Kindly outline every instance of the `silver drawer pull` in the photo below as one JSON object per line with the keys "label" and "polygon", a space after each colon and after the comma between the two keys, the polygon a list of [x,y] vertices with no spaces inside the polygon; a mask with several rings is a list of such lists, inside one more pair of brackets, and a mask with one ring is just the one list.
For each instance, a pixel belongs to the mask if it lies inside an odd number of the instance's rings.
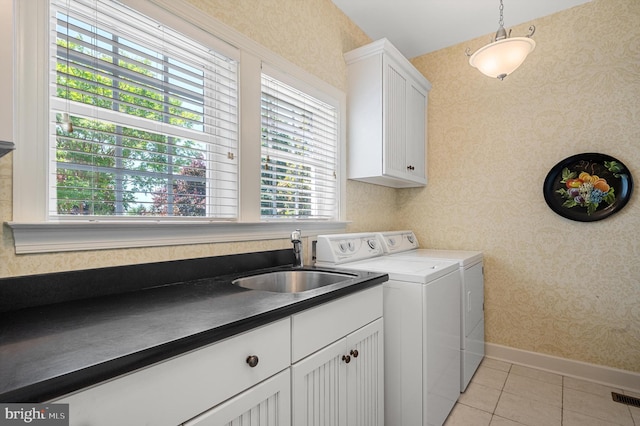
{"label": "silver drawer pull", "polygon": [[252,355],[247,357],[246,362],[252,368],[257,366],[259,361],[259,359],[257,355]]}

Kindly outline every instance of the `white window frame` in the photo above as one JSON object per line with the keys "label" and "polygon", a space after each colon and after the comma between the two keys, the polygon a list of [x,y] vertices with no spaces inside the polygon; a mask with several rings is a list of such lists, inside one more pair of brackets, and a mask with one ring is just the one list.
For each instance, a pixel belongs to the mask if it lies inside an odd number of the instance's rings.
{"label": "white window frame", "polygon": [[[125,182],[113,184],[113,214],[90,213],[94,220],[119,220],[123,217],[140,217],[128,213],[123,202],[129,194],[129,208],[144,206],[149,212],[152,202],[139,192],[128,193],[126,180],[135,176],[152,176],[157,179],[153,189],[163,188],[169,194],[168,188],[183,179],[177,165],[172,166],[174,157],[179,160],[181,144],[171,145],[171,137],[180,141],[191,140],[195,149],[182,151],[182,155],[199,155],[208,175],[197,178],[208,187],[206,193],[200,200],[202,209],[195,215],[175,213],[173,208],[165,215],[150,213],[147,217],[168,216],[214,218],[234,221],[237,217],[238,181],[238,73],[239,51],[202,31],[196,31],[186,36],[131,9],[121,7],[119,2],[102,0],[95,11],[95,0],[51,0],[52,5],[50,25],[51,41],[51,58],[59,58],[50,62],[50,143],[63,146],[50,151],[49,178],[49,218],[85,220],[94,205],[108,212],[108,207],[99,200],[78,199],[62,186],[65,196],[58,199],[60,188],[57,177],[73,170],[87,171],[86,156],[80,160],[72,154],[76,144],[68,139],[87,137],[87,130],[81,127],[93,122],[115,124],[116,134],[105,142],[105,148],[127,145],[125,129],[167,136],[167,170],[146,169],[140,172],[126,155],[120,159],[116,154],[127,153],[126,149],[113,151],[114,165],[106,168],[97,167],[92,171],[121,177]],[[190,126],[172,125],[171,115],[162,110],[162,118],[148,119],[122,109],[128,102],[118,99],[120,94],[132,96],[117,86],[132,80],[144,87],[138,74],[128,75],[120,61],[129,61],[128,56],[145,55],[144,49],[149,49],[149,63],[141,66],[161,80],[145,84],[158,84],[156,89],[164,97],[176,96],[175,100],[196,96],[193,110],[187,101],[184,109],[200,115]],[[87,99],[96,99],[90,88],[67,88],[66,93],[82,94],[83,102],[71,101],[59,96],[59,67],[61,63],[73,69],[73,62],[83,63],[75,69],[94,66],[106,74],[100,84],[106,84],[113,92],[110,107],[96,107]],[[191,81],[195,86],[182,88],[178,82],[182,71],[186,74],[188,68],[193,68],[200,79]],[[63,113],[76,118],[75,131],[68,134],[56,122]],[[52,40],[66,38],[71,45],[86,43],[96,48],[65,50]],[[70,15],[70,21],[86,27],[88,34],[77,36],[73,24],[61,22],[65,15]],[[93,20],[99,20],[101,40],[92,35]],[[60,61],[61,51],[75,59]],[[82,77],[69,77],[72,82],[85,81]],[[62,152],[66,159],[60,162],[57,155]],[[102,55],[108,55],[114,63],[110,64]],[[198,112],[197,105],[199,95],[202,110]],[[98,190],[108,193],[109,189],[99,186]],[[102,53],[94,53],[99,43]],[[100,134],[97,128],[88,134]],[[158,148],[162,143],[155,142],[153,148]],[[103,142],[97,137],[92,143]]]}
{"label": "white window frame", "polygon": [[[337,111],[341,108],[336,99],[332,98],[316,88],[298,80],[265,63],[263,63],[261,74],[265,74],[269,78],[274,79],[278,82],[296,90],[315,100],[326,104]],[[277,216],[273,216],[268,220],[287,220],[283,217]],[[339,157],[338,153],[339,145],[339,139],[336,142],[336,157]],[[301,158],[298,164],[304,164],[305,160]],[[336,192],[338,189],[338,181],[336,176]],[[262,161],[260,166],[263,167]]]}
{"label": "white window frame", "polygon": [[[239,216],[236,222],[223,221],[207,218],[195,218],[188,220],[179,217],[147,218],[116,218],[120,220],[79,220],[72,218],[47,220],[48,121],[49,103],[43,101],[49,98],[48,65],[43,63],[49,49],[48,14],[48,0],[15,1],[15,27],[16,47],[14,57],[14,138],[16,146],[13,156],[13,221],[7,223],[13,231],[17,254],[32,253],[223,242],[286,238],[292,229],[301,228],[304,236],[322,233],[342,232],[346,229],[345,212],[346,164],[345,159],[346,123],[346,97],[344,93],[279,56],[222,23],[202,14],[198,9],[186,3],[173,0],[120,0],[125,4],[162,23],[186,34],[203,31],[240,50],[240,173]],[[339,106],[339,184],[338,217],[336,221],[260,221],[260,76],[263,63],[280,70],[302,85],[313,88],[336,100]]]}

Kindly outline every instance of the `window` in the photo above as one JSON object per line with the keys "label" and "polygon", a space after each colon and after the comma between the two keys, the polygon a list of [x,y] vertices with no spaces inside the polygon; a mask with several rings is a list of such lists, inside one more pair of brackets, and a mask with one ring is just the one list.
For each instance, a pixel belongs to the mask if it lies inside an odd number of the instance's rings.
{"label": "window", "polygon": [[[344,213],[345,175],[344,151],[346,94],[181,0],[33,0],[14,2],[16,43],[14,99],[14,131],[17,150],[13,154],[13,234],[17,254],[287,238],[298,226],[307,235],[345,231]],[[263,75],[271,88],[261,85]],[[0,27],[0,35],[13,30]],[[266,155],[262,155],[263,135]]]}
{"label": "window", "polygon": [[337,214],[337,115],[336,108],[289,86],[280,81],[262,73],[262,89],[261,112],[262,121],[261,144],[261,218],[282,218],[335,219]]}
{"label": "window", "polygon": [[55,59],[50,62],[55,91],[51,93],[52,126],[56,130],[51,136],[51,179],[49,216],[89,215],[94,216],[163,216],[237,218],[238,136],[237,62],[185,37],[179,33],[115,2],[99,3],[88,0],[73,0],[70,7],[67,1],[53,2],[51,41]]}

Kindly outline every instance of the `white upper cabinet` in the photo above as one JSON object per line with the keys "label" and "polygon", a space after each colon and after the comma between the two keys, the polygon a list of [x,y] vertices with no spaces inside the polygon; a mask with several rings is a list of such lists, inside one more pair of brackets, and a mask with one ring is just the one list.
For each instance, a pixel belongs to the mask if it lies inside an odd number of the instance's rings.
{"label": "white upper cabinet", "polygon": [[427,182],[426,144],[427,140],[426,121],[428,93],[431,87],[429,82],[386,38],[359,48],[345,54],[348,70],[348,178],[396,188],[425,186]]}

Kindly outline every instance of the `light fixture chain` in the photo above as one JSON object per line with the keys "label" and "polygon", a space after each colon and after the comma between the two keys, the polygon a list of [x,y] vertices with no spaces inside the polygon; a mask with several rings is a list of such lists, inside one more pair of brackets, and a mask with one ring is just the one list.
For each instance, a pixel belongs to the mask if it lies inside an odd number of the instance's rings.
{"label": "light fixture chain", "polygon": [[503,13],[504,5],[503,7],[503,2],[504,1],[500,0],[500,5],[499,10],[500,12],[499,27],[503,27],[504,26]]}

